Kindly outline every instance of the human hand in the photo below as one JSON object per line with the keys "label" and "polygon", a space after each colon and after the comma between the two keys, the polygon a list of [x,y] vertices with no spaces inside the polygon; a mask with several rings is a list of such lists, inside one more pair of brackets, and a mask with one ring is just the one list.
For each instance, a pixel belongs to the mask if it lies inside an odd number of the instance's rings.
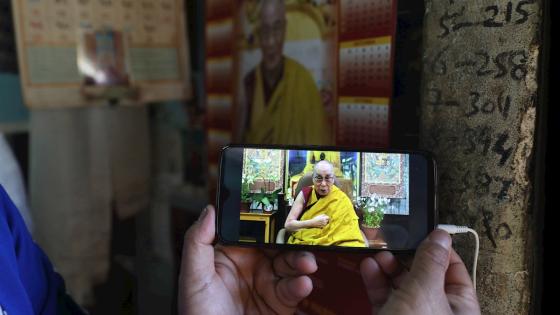
{"label": "human hand", "polygon": [[328,215],[324,214],[322,214],[317,216],[312,219],[314,227],[321,228],[325,227],[329,222],[330,219]]}
{"label": "human hand", "polygon": [[369,299],[372,304],[372,314],[476,314],[480,314],[480,309],[475,291],[470,277],[464,264],[459,256],[451,247],[451,239],[448,233],[439,229],[429,235],[418,248],[410,271],[406,271],[393,255],[389,252],[382,252],[375,255],[373,259],[368,257],[361,262],[361,272]]}
{"label": "human hand", "polygon": [[198,220],[186,233],[183,248],[179,286],[178,304],[179,314],[268,314],[272,313],[291,314],[295,312],[298,303],[311,293],[312,283],[308,275],[316,271],[317,265],[313,254],[306,252],[287,252],[278,254],[271,251],[265,251],[254,248],[212,246],[215,235],[215,209],[209,205],[203,212]]}

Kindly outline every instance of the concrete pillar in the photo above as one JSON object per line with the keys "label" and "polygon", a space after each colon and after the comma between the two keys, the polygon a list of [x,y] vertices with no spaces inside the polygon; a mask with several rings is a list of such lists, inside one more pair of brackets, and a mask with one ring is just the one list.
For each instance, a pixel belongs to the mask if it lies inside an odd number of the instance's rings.
{"label": "concrete pillar", "polygon": [[[479,232],[481,239],[478,273],[478,292],[483,314],[525,314],[530,313],[533,294],[538,248],[538,214],[533,204],[534,190],[534,169],[532,163],[535,156],[534,140],[538,110],[538,85],[537,78],[539,54],[541,50],[542,1],[498,0],[426,0],[424,27],[424,65],[420,130],[422,147],[435,153],[439,170],[440,222],[471,226]],[[472,266],[474,240],[468,236],[456,236],[457,246],[468,267]]]}

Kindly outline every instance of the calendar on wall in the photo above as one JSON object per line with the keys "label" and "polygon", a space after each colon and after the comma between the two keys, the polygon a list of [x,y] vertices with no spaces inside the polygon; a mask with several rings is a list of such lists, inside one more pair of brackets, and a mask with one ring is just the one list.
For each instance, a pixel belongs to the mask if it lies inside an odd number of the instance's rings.
{"label": "calendar on wall", "polygon": [[184,2],[180,0],[156,0],[148,1],[114,0],[98,1],[12,0],[17,36],[19,64],[26,106],[37,108],[70,107],[105,104],[109,98],[120,100],[124,105],[187,98],[191,96],[190,75],[186,37]]}
{"label": "calendar on wall", "polygon": [[395,7],[395,1],[391,0],[345,0],[340,2],[340,36],[341,40],[345,40],[368,37],[377,37],[394,33],[395,21],[395,17],[394,13]]}
{"label": "calendar on wall", "polygon": [[391,48],[390,37],[384,37],[345,42],[340,43],[339,62],[339,92],[341,96],[358,96],[362,95],[367,96],[388,96],[391,91],[392,79],[390,63],[391,57]]}
{"label": "calendar on wall", "polygon": [[[340,99],[339,106],[339,127],[338,133],[340,142],[347,144],[350,143],[356,146],[363,147],[370,145],[377,147],[384,147],[389,140],[387,130],[388,129],[389,113],[388,98],[345,97]],[[374,139],[366,139],[368,135]]]}
{"label": "calendar on wall", "polygon": [[340,2],[339,52],[338,63],[338,121],[337,144],[360,147],[388,147],[390,138],[389,109],[392,94],[394,43],[396,27],[396,13],[397,1],[391,0],[349,0]]}

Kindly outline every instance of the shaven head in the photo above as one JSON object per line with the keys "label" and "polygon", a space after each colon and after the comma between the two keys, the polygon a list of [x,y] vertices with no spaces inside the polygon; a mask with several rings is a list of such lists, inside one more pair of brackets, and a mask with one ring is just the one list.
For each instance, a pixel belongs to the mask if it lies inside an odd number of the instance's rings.
{"label": "shaven head", "polygon": [[285,36],[286,22],[286,9],[284,0],[262,0],[260,10],[259,37],[259,41],[261,49],[263,63],[265,70],[270,71],[281,65],[283,48]]}
{"label": "shaven head", "polygon": [[332,186],[334,182],[335,175],[334,174],[334,166],[329,162],[325,160],[321,160],[315,164],[313,172],[313,178],[314,188],[317,194],[321,196],[325,196],[329,194]]}
{"label": "shaven head", "polygon": [[261,19],[275,16],[279,16],[281,18],[285,18],[286,11],[285,2],[284,0],[262,0],[261,3],[260,11],[260,15]]}
{"label": "shaven head", "polygon": [[330,174],[334,175],[334,168],[333,164],[328,161],[324,160],[321,160],[315,164],[313,171],[313,174],[314,176],[321,172],[323,170],[327,171]]}

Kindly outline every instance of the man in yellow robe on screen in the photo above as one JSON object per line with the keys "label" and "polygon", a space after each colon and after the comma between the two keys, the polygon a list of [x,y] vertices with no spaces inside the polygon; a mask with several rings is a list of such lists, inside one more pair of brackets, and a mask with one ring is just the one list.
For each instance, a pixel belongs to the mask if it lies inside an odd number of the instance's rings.
{"label": "man in yellow robe on screen", "polygon": [[244,78],[246,106],[241,108],[239,125],[244,142],[251,143],[284,144],[315,144],[319,145],[332,144],[332,134],[330,124],[318,90],[312,76],[304,67],[294,60],[283,55],[283,48],[286,30],[286,8],[283,0],[262,0],[257,32],[263,60]]}
{"label": "man in yellow robe on screen", "polygon": [[289,244],[359,247],[366,247],[366,241],[359,227],[358,219],[351,201],[345,193],[333,185],[335,176],[332,164],[326,161],[320,161],[315,166],[313,177],[313,186],[304,188],[297,196],[285,222],[285,228],[291,234],[288,240]]}

